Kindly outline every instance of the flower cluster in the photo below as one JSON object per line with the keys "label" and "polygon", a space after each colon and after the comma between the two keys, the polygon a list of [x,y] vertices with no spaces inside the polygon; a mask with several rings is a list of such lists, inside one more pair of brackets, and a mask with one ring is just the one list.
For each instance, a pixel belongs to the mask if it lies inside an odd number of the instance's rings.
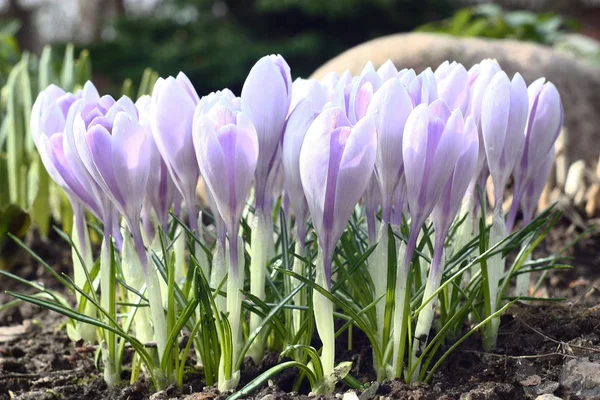
{"label": "flower cluster", "polygon": [[[50,176],[63,188],[75,210],[85,209],[103,223],[105,243],[113,243],[124,254],[137,254],[137,259],[123,256],[126,282],[136,290],[146,289],[153,323],[136,320],[136,329],[157,340],[159,360],[165,355],[166,332],[160,279],[148,255],[158,240],[157,230],[169,230],[169,213],[187,216],[188,228],[204,248],[216,247],[211,267],[200,265],[215,290],[218,286],[227,299],[218,307],[229,316],[232,353],[220,357],[238,358],[243,348],[242,305],[245,274],[245,244],[250,238],[241,236],[240,221],[251,212],[250,294],[264,301],[267,264],[275,255],[272,212],[280,197],[287,216],[294,215],[296,254],[306,256],[310,217],[320,249],[314,272],[315,282],[327,291],[332,291],[332,273],[337,245],[354,213],[366,221],[369,246],[377,245],[367,261],[376,311],[374,318],[381,356],[376,365],[378,376],[402,376],[407,343],[412,343],[411,374],[419,374],[419,361],[431,327],[446,254],[453,254],[446,240],[455,221],[462,221],[453,241],[465,243],[478,232],[473,220],[480,206],[477,193],[491,175],[494,191],[494,223],[489,244],[499,243],[512,228],[519,206],[529,223],[552,164],[555,143],[563,121],[561,98],[553,84],[540,79],[528,86],[518,73],[511,79],[494,60],[485,60],[469,69],[450,61],[417,74],[413,69],[398,70],[390,60],[377,69],[369,62],[359,75],[331,73],[320,81],[300,78],[292,82],[290,68],[281,56],[269,55],[259,60],[250,71],[239,98],[227,89],[200,97],[184,74],[157,80],[152,94],[136,101],[100,96],[91,82],[74,95],[52,85],[40,94],[33,108],[31,122],[34,141]],[[325,372],[334,371],[334,306],[329,297],[315,289],[312,300],[316,328],[323,344],[321,360]],[[427,279],[421,302],[430,304],[419,316],[414,333],[410,331],[406,304],[411,300],[411,272],[417,263]],[[214,240],[205,235],[197,193],[199,182],[203,182],[215,229]],[[433,253],[429,266],[415,254],[428,221],[434,226]],[[515,181],[513,205],[505,224],[502,208],[503,195],[511,174]],[[489,285],[497,287],[505,267],[489,261]],[[219,378],[221,388],[236,386],[236,371],[226,371]],[[246,348],[252,357],[262,356],[263,339]],[[293,271],[298,276],[312,276],[296,258]],[[260,315],[250,315],[250,333],[262,326]],[[300,330],[303,315],[294,311],[294,330]],[[308,302],[301,292],[293,300],[300,309]],[[386,279],[390,265],[396,265],[395,281]],[[101,291],[111,290],[102,283],[109,279],[101,272]],[[382,300],[392,288],[396,301]],[[492,314],[499,305],[493,299],[490,306]],[[85,236],[75,242],[84,248]],[[79,227],[85,217],[78,211]],[[387,259],[398,252],[398,260]]]}

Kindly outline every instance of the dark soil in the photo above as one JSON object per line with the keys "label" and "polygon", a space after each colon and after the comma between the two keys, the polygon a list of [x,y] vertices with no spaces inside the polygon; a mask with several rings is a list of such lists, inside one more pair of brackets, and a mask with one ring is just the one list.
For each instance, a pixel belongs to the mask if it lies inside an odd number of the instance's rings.
{"label": "dark soil", "polygon": [[[580,356],[600,364],[600,270],[597,266],[600,259],[600,234],[589,234],[566,253],[574,269],[552,272],[542,289],[542,296],[552,298],[563,297],[568,299],[561,303],[520,304],[513,306],[502,319],[498,347],[493,353],[482,352],[478,334],[472,336],[456,350],[436,372],[430,384],[407,385],[398,381],[374,383],[360,395],[360,400],[373,398],[412,399],[459,399],[463,400],[494,399],[535,399],[538,395],[550,393],[565,399],[587,398],[577,397],[559,383],[564,364]],[[93,347],[79,347],[67,338],[62,317],[26,303],[0,313],[0,400],[9,399],[112,399],[147,399],[153,394],[145,381],[109,391],[95,368]],[[352,350],[348,350],[347,336],[339,337],[337,361],[353,361],[351,375],[366,384],[373,380],[371,350],[364,336],[354,329]],[[190,373],[182,390],[172,388],[152,396],[153,399],[185,399],[194,400],[227,398],[213,387],[205,388],[199,374]],[[297,370],[288,370],[273,380],[272,384],[253,394],[253,398],[269,400],[300,398],[308,398],[308,387],[301,388],[301,394],[290,392]],[[581,232],[564,219],[552,232],[538,251],[539,256],[559,251]],[[48,244],[35,240],[35,250],[57,270],[66,272],[71,259],[66,248],[56,248],[57,239]],[[29,259],[12,272],[31,280],[37,280],[52,288],[60,287],[44,270]],[[259,374],[277,363],[277,354],[268,354],[259,366],[247,361],[241,373],[241,383],[247,383]],[[13,299],[3,291],[10,290],[28,291],[5,279],[0,279],[0,305]],[[331,398],[339,397],[349,389],[340,383],[339,393]],[[123,378],[128,379],[125,371]]]}

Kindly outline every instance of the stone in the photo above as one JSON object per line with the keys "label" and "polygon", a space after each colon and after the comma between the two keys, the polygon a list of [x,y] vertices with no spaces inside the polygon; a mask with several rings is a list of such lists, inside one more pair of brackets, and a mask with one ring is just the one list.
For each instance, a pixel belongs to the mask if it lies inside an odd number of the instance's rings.
{"label": "stone", "polygon": [[346,51],[328,62],[315,71],[312,77],[321,78],[329,71],[342,72],[348,68],[353,74],[359,74],[367,61],[371,60],[376,68],[390,58],[398,68],[412,68],[418,72],[427,67],[434,69],[445,60],[461,62],[468,68],[485,58],[495,58],[509,75],[519,71],[528,84],[538,78],[543,76],[554,83],[561,94],[565,113],[565,151],[568,165],[582,158],[588,166],[594,165],[600,152],[600,115],[597,111],[600,107],[600,70],[566,53],[544,46],[532,43],[509,40],[498,40],[478,38],[460,38],[444,35],[425,33],[404,33],[382,37],[359,45]]}
{"label": "stone", "polygon": [[544,394],[535,398],[535,400],[563,400],[563,399],[552,394]]}
{"label": "stone", "polygon": [[593,399],[600,398],[600,362],[592,362],[586,357],[578,357],[570,360],[564,364],[561,372],[559,381],[565,393],[581,398],[586,398]]}

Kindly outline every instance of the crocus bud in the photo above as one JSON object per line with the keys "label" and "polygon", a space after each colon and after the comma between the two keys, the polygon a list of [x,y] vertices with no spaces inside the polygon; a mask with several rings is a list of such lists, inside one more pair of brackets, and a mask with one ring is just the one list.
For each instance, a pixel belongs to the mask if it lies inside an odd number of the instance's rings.
{"label": "crocus bud", "polygon": [[553,146],[542,162],[537,166],[535,175],[524,190],[524,194],[521,200],[521,206],[523,213],[523,220],[528,222],[531,221],[537,209],[539,200],[547,181],[555,159],[555,150]]}
{"label": "crocus bud", "polygon": [[471,115],[466,120],[464,126],[464,132],[459,132],[462,136],[462,143],[460,156],[453,168],[449,179],[444,188],[443,193],[433,209],[432,216],[436,232],[441,232],[440,238],[445,237],[460,207],[464,195],[470,182],[476,166],[479,148],[479,142],[477,129]]}
{"label": "crocus bud", "polygon": [[323,108],[335,107],[339,107],[343,109],[346,114],[349,112],[350,102],[350,98],[352,87],[353,77],[349,70],[346,70],[338,79],[335,84],[335,90],[333,96],[328,104]]}
{"label": "crocus bud", "polygon": [[[529,103],[529,115],[525,131],[525,141],[523,154],[520,160],[515,165],[513,174],[514,178],[514,189],[513,202],[506,221],[506,226],[508,231],[512,230],[521,199],[524,195],[526,190],[533,185],[532,181],[538,177],[540,173],[539,168],[552,150],[561,130],[564,116],[560,96],[554,85],[549,82],[544,84],[545,78],[541,78],[531,84],[528,89]],[[524,219],[524,224],[530,221]]]}
{"label": "crocus bud", "polygon": [[439,99],[428,105],[422,104],[416,107],[408,118],[405,128],[402,148],[407,188],[407,197],[411,218],[411,232],[414,228],[418,231],[438,201],[462,150],[462,136],[464,129],[464,123],[462,114],[458,108],[451,112],[443,99]]}
{"label": "crocus bud", "polygon": [[307,98],[300,101],[289,116],[284,133],[282,145],[282,161],[285,189],[288,195],[291,206],[296,218],[296,223],[298,239],[303,245],[306,235],[306,226],[308,215],[308,207],[302,186],[300,170],[300,153],[305,136],[317,113],[310,99]]}
{"label": "crocus bud", "polygon": [[413,69],[406,69],[406,68],[399,71],[397,76],[405,87],[409,87],[408,86],[412,80],[416,78],[417,75]]}
{"label": "crocus bud", "polygon": [[527,87],[521,76],[517,72],[511,82],[503,71],[499,71],[494,76],[485,90],[482,101],[481,118],[481,130],[484,142],[488,166],[493,180],[496,206],[500,206],[501,201],[505,186],[517,160],[522,156],[524,144],[524,131],[527,117],[528,103]]}
{"label": "crocus bud", "polygon": [[454,62],[450,63],[446,61],[436,69],[434,74],[438,85],[438,93],[439,97],[445,100],[451,110],[459,107],[465,116],[468,110],[470,95],[470,81],[467,71],[462,64]]}
{"label": "crocus bud", "polygon": [[[495,74],[502,70],[496,60],[486,59],[475,65],[468,72],[471,90],[470,97],[470,105],[469,110],[471,115],[473,115],[474,121],[480,130],[481,109],[482,101],[485,90]],[[483,145],[482,141],[481,132],[480,133],[480,145]]]}
{"label": "crocus bud", "polygon": [[390,222],[393,195],[397,185],[404,171],[402,156],[400,151],[406,122],[413,108],[410,96],[399,78],[391,78],[374,95],[367,111],[367,115],[372,115],[377,129],[377,154],[375,166],[375,174],[380,188],[382,199],[382,221]]}
{"label": "crocus bud", "polygon": [[323,89],[326,95],[327,102],[332,102],[336,95],[336,90],[337,84],[340,79],[340,75],[333,71],[331,71],[322,78],[320,82]]}
{"label": "crocus bud", "polygon": [[382,82],[385,82],[390,79],[394,78],[398,75],[398,71],[393,62],[389,59],[378,68],[377,73],[379,76]]}
{"label": "crocus bud", "polygon": [[414,106],[415,107],[420,104],[429,104],[438,98],[438,87],[436,79],[430,67],[426,69],[408,83],[407,87]]}
{"label": "crocus bud", "polygon": [[99,114],[99,108],[94,108],[95,112],[86,114],[86,106],[74,117],[73,128],[73,133],[78,154],[86,169],[124,218],[134,239],[142,267],[146,266],[147,259],[142,240],[139,220],[147,184],[150,164],[150,141],[147,136],[151,133],[138,122],[137,110],[129,98],[123,97],[110,107],[104,115]]}
{"label": "crocus bud", "polygon": [[51,85],[39,94],[33,106],[31,116],[31,131],[33,140],[38,150],[42,162],[51,178],[64,190],[71,201],[78,201],[98,218],[102,218],[101,205],[90,187],[91,184],[85,175],[78,174],[73,172],[64,153],[63,134],[68,114],[73,103],[81,97],[81,91],[76,94],[66,93],[55,85]]}
{"label": "crocus bud", "polygon": [[256,166],[255,204],[258,209],[264,207],[267,194],[267,180],[273,164],[275,154],[283,133],[284,125],[290,107],[292,92],[292,84],[289,66],[281,56],[270,55],[262,58],[253,66],[244,84],[241,94],[241,101],[242,111],[250,117],[256,130],[260,152],[260,157]]}
{"label": "crocus bud", "polygon": [[519,180],[530,180],[532,176],[537,175],[538,168],[546,158],[547,155],[553,147],[560,133],[564,117],[560,95],[555,86],[550,82],[545,82],[545,78],[540,78],[531,84],[528,89],[529,105],[529,116],[525,132],[525,138],[524,151],[520,161],[515,166],[515,178]]}
{"label": "crocus bud", "polygon": [[329,100],[327,92],[324,86],[318,81],[314,79],[307,79],[297,78],[292,85],[292,97],[289,112],[291,113],[296,107],[298,103],[305,99],[309,99],[315,109],[322,110],[324,106]]}
{"label": "crocus bud", "polygon": [[364,192],[373,171],[376,154],[376,135],[375,126],[371,118],[363,118],[353,127],[341,108],[333,107],[325,110],[314,121],[307,132],[300,155],[300,172],[302,184],[319,242],[324,254],[325,264],[325,277],[329,288],[331,283],[331,261],[334,249],[356,204]]}
{"label": "crocus bud", "polygon": [[211,193],[218,210],[225,223],[229,235],[237,237],[240,218],[251,186],[257,163],[259,151],[256,131],[248,115],[233,107],[223,103],[217,103],[206,113],[197,113],[193,125],[193,141],[199,166],[205,183]]}
{"label": "crocus bud", "polygon": [[157,147],[166,165],[177,188],[183,197],[187,208],[189,225],[192,230],[197,232],[196,186],[199,178],[199,170],[197,166],[196,155],[193,148],[192,131],[192,122],[195,108],[199,99],[190,81],[181,71],[176,78],[170,77],[166,79],[159,78],[154,87],[152,95],[151,116],[152,133]]}
{"label": "crocus bud", "polygon": [[375,70],[372,63],[368,62],[359,77],[353,78],[349,101],[349,105],[347,111],[348,118],[352,124],[356,124],[360,119],[366,115],[368,106],[374,94],[382,84],[382,80]]}
{"label": "crocus bud", "polygon": [[[177,190],[166,165],[151,134],[148,138],[150,142],[150,165],[146,193],[147,198],[156,216],[157,221],[164,230],[168,231],[168,223],[169,211],[173,203],[176,190]],[[151,116],[150,113],[152,100],[150,96],[146,95],[139,98],[135,104],[138,111],[139,119],[140,124],[150,133]]]}

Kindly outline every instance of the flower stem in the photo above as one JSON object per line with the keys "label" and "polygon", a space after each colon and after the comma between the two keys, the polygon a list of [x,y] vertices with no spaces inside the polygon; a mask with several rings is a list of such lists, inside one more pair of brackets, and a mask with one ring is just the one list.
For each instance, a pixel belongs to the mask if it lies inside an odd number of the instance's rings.
{"label": "flower stem", "polygon": [[[335,355],[335,333],[333,315],[333,304],[329,299],[315,290],[313,292],[313,303],[315,322],[316,328],[322,343],[322,347],[321,360],[325,376],[334,369]],[[326,263],[331,264],[332,260],[325,260],[325,256],[323,251],[320,247],[316,263],[316,276],[315,280],[317,285],[329,290],[329,284],[326,278]]]}
{"label": "flower stem", "polygon": [[442,276],[443,267],[442,260],[444,249],[444,240],[447,232],[436,234],[434,254],[422,300],[422,309],[419,314],[416,327],[412,349],[412,364],[413,372],[410,378],[410,383],[418,380],[421,365],[418,360],[426,346],[428,337],[435,313],[437,301],[437,295],[432,298],[433,293],[439,288]]}
{"label": "flower stem", "polygon": [[[269,225],[267,219],[271,216],[265,213],[262,208],[256,208],[252,224],[250,275],[250,293],[261,300],[265,300],[265,285],[269,248],[270,241],[268,235],[272,234],[268,227]],[[258,363],[262,358],[264,350],[264,341],[259,337],[253,342],[248,351],[247,355]],[[249,330],[252,332],[257,329],[262,321],[261,316],[251,312]]]}

